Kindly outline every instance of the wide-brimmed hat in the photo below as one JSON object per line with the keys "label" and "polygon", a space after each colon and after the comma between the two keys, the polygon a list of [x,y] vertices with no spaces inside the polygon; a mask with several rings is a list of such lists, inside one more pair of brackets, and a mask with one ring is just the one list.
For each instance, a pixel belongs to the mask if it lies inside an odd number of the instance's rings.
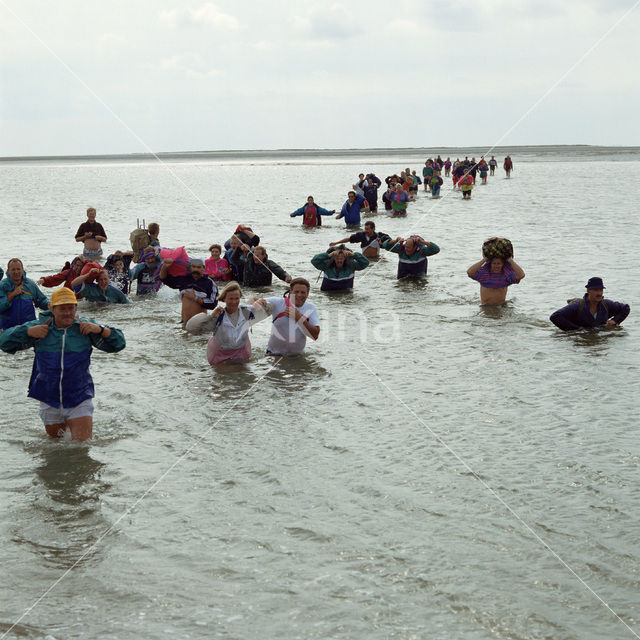
{"label": "wide-brimmed hat", "polygon": [[585,286],[587,290],[592,289],[605,289],[602,278],[598,277],[591,277]]}
{"label": "wide-brimmed hat", "polygon": [[67,304],[77,304],[77,299],[75,293],[70,289],[66,287],[61,287],[53,292],[51,296],[51,306],[57,306]]}

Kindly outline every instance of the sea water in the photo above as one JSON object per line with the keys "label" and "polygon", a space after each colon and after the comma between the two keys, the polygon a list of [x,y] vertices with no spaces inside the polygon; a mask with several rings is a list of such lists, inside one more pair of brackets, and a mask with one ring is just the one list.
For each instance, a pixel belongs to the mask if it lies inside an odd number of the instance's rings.
{"label": "sea water", "polygon": [[[83,444],[48,439],[38,417],[37,402],[26,397],[33,351],[0,355],[1,428],[0,451],[0,638],[450,639],[590,639],[638,637],[640,456],[637,415],[640,390],[638,221],[640,149],[541,148],[497,149],[499,169],[464,202],[446,178],[441,199],[433,201],[421,190],[406,219],[391,219],[382,208],[374,218],[377,228],[394,237],[417,233],[441,246],[423,282],[396,281],[397,256],[387,253],[356,277],[353,293],[323,294],[309,258],[346,234],[343,221],[325,217],[322,228],[306,229],[288,215],[312,194],[322,207],[339,210],[359,172],[373,171],[381,178],[410,166],[419,172],[433,150],[220,153],[121,158],[6,160],[2,162],[0,263],[20,256],[31,278],[57,272],[80,248],[73,235],[91,205],[108,233],[107,251],[126,248],[137,219],[160,222],[163,246],[185,246],[190,255],[206,257],[209,244],[224,242],[240,222],[254,228],[275,263],[312,281],[310,299],[319,309],[321,332],[304,357],[278,360],[264,355],[271,321],[253,327],[251,362],[214,369],[206,361],[206,336],[186,335],[179,325],[179,298],[171,289],[123,307],[80,303],[80,315],[123,329],[128,347],[116,356],[94,351],[91,367],[96,387],[93,441]],[[604,278],[607,297],[631,303],[632,312],[621,328],[591,333],[562,333],[547,318],[569,298],[581,296],[591,275]],[[506,306],[481,308],[478,287],[465,270],[480,258],[482,241],[495,234],[510,238],[526,279],[510,289]],[[270,288],[245,293],[282,296],[286,285],[276,279]],[[450,149],[442,157],[479,156],[482,150]],[[509,152],[516,168],[507,180],[500,164]]]}

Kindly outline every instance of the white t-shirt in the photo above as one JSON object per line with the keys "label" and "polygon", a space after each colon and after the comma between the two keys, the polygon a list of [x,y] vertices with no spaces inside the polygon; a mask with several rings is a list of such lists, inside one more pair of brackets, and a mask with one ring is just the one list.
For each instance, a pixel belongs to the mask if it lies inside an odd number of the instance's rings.
{"label": "white t-shirt", "polygon": [[[297,354],[304,353],[306,341],[306,336],[303,330],[302,323],[296,323],[294,319],[284,316],[273,321],[269,342],[267,346],[267,352],[276,355]],[[309,324],[313,326],[319,326],[317,308],[312,303],[306,302],[300,307],[295,307],[299,312],[307,317]],[[271,308],[272,320],[286,309],[285,297],[270,297],[265,299]]]}
{"label": "white t-shirt", "polygon": [[220,346],[224,350],[229,350],[240,349],[245,345],[249,331],[254,320],[251,316],[251,309],[247,307],[240,307],[235,313],[229,314],[225,311],[222,315],[222,321],[216,324],[213,333]]}

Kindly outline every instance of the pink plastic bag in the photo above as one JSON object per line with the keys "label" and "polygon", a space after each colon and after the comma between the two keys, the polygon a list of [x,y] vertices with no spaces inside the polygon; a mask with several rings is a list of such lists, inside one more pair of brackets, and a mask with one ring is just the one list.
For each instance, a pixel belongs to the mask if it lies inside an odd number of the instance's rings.
{"label": "pink plastic bag", "polygon": [[174,261],[172,265],[170,265],[167,271],[170,275],[176,276],[185,275],[189,272],[189,261],[190,259],[185,250],[184,247],[179,247],[175,249],[170,249],[162,248],[160,251],[160,257],[163,259],[169,258]]}

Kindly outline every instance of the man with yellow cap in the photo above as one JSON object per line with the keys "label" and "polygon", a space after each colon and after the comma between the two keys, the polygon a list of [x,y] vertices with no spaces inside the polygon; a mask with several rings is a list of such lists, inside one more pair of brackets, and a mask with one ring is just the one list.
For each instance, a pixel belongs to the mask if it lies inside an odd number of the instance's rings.
{"label": "man with yellow cap", "polygon": [[0,336],[0,349],[11,354],[34,346],[35,356],[29,387],[28,396],[40,400],[40,414],[48,434],[55,437],[62,436],[67,428],[73,440],[85,440],[92,437],[94,385],[89,370],[91,352],[93,347],[109,353],[114,353],[124,349],[126,344],[123,332],[76,316],[77,300],[73,290],[62,287],[52,293],[49,311],[42,312],[38,319],[5,330]]}

